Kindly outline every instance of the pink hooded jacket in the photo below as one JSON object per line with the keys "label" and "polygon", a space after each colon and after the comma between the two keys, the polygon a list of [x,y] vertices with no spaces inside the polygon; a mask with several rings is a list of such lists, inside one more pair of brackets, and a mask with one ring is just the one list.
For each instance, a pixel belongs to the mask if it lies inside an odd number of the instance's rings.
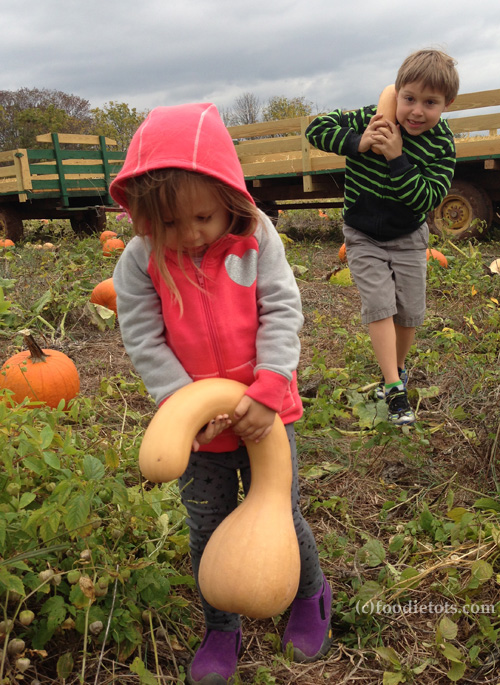
{"label": "pink hooded jacket", "polygon": [[[299,293],[295,279],[286,259],[281,240],[270,220],[261,212],[261,221],[251,236],[224,235],[211,245],[204,254],[198,269],[187,255],[180,266],[176,252],[166,251],[165,258],[184,304],[183,315],[160,275],[153,259],[149,239],[135,236],[128,244],[116,266],[113,278],[117,296],[118,313],[123,341],[131,360],[153,398],[159,405],[183,385],[201,378],[224,377],[247,383],[249,396],[278,412],[285,423],[297,420],[302,414],[302,404],[297,390],[295,370],[299,361],[300,347],[298,334],[303,322]],[[253,202],[246,188],[243,173],[230,135],[212,103],[154,109],[132,139],[123,168],[111,186],[111,193],[116,201],[128,210],[128,202],[125,190],[127,179],[156,168],[177,167],[211,175],[235,188]],[[229,429],[203,447],[203,451],[230,451],[239,445],[238,437]]]}

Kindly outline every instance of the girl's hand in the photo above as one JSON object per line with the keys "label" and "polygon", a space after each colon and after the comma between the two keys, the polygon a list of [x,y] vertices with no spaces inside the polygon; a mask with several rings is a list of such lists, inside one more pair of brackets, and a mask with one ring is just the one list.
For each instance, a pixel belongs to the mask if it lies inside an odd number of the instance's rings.
{"label": "girl's hand", "polygon": [[222,414],[217,416],[212,420],[198,433],[193,441],[192,447],[192,451],[195,452],[199,451],[201,445],[208,444],[223,431],[231,425],[231,421],[229,418],[228,414]]}
{"label": "girl's hand", "polygon": [[257,443],[266,437],[271,431],[275,418],[276,412],[246,395],[244,395],[235,409],[233,429],[234,433],[244,440],[250,440]]}

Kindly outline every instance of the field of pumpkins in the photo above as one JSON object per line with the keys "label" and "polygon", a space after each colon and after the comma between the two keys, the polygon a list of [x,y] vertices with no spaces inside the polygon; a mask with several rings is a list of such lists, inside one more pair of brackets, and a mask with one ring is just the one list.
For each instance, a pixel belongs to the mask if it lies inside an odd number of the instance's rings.
{"label": "field of pumpkins", "polygon": [[[349,274],[338,213],[299,210],[280,213],[278,227],[301,292],[305,319],[298,382],[306,413],[296,426],[304,513],[318,541],[321,560],[334,594],[334,647],[318,664],[293,664],[279,648],[287,611],[271,619],[243,619],[245,649],[235,684],[344,682],[444,684],[478,677],[494,663],[500,626],[499,567],[500,511],[500,372],[497,355],[500,348],[500,244],[493,233],[489,242],[454,243],[433,238],[429,247],[427,316],[409,356],[410,398],[419,419],[412,429],[389,426],[385,405],[372,397],[380,375],[359,316],[359,296]],[[139,470],[140,443],[157,410],[128,359],[121,340],[112,276],[115,263],[133,233],[127,218],[112,216],[103,235],[75,236],[67,222],[26,222],[23,242],[0,245],[0,537],[0,683],[48,684],[181,683],[204,631],[190,564],[188,531],[176,481],[154,485]],[[461,610],[454,614],[414,614],[408,619],[382,612],[361,613],[356,607],[381,598],[385,604],[447,603]],[[482,613],[469,611],[472,605],[485,608]]]}

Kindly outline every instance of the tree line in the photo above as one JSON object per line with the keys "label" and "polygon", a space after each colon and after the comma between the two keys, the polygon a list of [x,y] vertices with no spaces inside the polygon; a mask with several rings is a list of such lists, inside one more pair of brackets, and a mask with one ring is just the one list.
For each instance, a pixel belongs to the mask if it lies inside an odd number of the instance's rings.
{"label": "tree line", "polygon": [[[125,103],[110,101],[101,108],[92,108],[87,100],[78,96],[51,89],[24,88],[14,91],[0,90],[0,151],[22,148],[34,148],[42,146],[35,140],[38,135],[50,132],[103,135],[116,141],[118,149],[126,149],[134,132],[147,115],[149,110],[139,111]],[[312,114],[312,104],[302,97],[290,98],[276,96],[263,103],[252,93],[244,93],[236,99],[232,107],[219,110],[226,126],[241,125],[307,115]]]}

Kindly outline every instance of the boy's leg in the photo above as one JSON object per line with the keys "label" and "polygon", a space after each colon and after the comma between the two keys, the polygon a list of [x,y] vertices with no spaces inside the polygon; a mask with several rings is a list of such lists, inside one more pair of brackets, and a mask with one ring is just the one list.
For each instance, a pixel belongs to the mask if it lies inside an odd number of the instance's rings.
{"label": "boy's leg", "polygon": [[397,352],[397,364],[399,368],[404,369],[405,367],[405,361],[408,353],[414,341],[416,332],[416,327],[406,327],[395,323],[396,348]]}
{"label": "boy's leg", "polygon": [[392,317],[391,317],[369,323],[368,327],[373,349],[386,384],[391,384],[399,382],[397,343],[396,328]]}

